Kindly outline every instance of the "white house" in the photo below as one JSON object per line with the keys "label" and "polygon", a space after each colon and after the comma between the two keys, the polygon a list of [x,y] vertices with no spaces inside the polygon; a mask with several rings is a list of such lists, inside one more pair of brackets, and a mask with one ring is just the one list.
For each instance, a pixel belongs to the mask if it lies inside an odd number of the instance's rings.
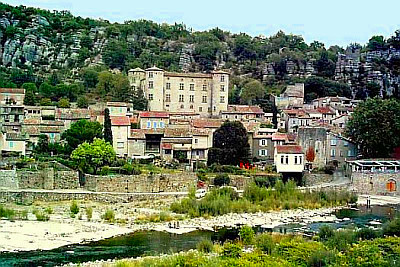
{"label": "white house", "polygon": [[278,173],[301,173],[304,169],[304,154],[301,146],[297,145],[278,145],[275,147],[274,158],[274,162]]}

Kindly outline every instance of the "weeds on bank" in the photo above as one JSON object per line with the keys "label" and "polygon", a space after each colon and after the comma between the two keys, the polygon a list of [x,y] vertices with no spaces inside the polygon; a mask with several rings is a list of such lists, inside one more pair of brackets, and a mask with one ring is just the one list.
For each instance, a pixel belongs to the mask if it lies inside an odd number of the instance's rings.
{"label": "weeds on bank", "polygon": [[182,214],[187,214],[191,217],[210,216],[215,216],[230,213],[245,213],[243,212],[254,213],[260,211],[264,211],[287,209],[295,209],[299,208],[314,209],[324,207],[330,207],[343,205],[356,202],[357,198],[352,194],[346,191],[330,191],[326,192],[322,191],[318,192],[302,191],[296,188],[296,184],[291,180],[285,184],[281,181],[277,181],[274,188],[258,186],[254,183],[246,187],[244,191],[243,197],[239,197],[237,192],[230,188],[223,188],[215,189],[210,192],[203,198],[199,200],[196,199],[194,192],[189,192],[189,197],[174,203],[170,206],[171,211]]}

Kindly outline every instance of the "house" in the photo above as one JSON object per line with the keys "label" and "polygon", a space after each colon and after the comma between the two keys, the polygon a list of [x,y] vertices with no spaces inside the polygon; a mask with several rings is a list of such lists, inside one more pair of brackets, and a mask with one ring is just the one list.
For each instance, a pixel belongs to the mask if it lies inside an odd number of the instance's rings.
{"label": "house", "polygon": [[281,173],[286,176],[290,176],[291,175],[296,176],[301,175],[304,169],[304,154],[300,145],[279,145],[275,147],[274,159],[274,163],[276,167],[278,173]]}
{"label": "house", "polygon": [[25,134],[17,133],[0,133],[0,144],[1,152],[4,153],[8,153],[12,152],[25,156],[26,154],[26,142],[28,139],[26,135]]}
{"label": "house", "polygon": [[56,108],[55,111],[55,120],[63,121],[64,122],[65,130],[70,128],[71,124],[78,121],[83,119],[86,120],[91,120],[91,114],[89,109],[81,108]]}
{"label": "house", "polygon": [[264,119],[264,113],[262,109],[258,106],[244,105],[228,105],[228,109],[225,111],[221,111],[221,115],[222,119],[224,119],[234,121],[238,120],[239,121],[263,121]]}
{"label": "house", "polygon": [[168,112],[167,112],[145,111],[144,112],[140,112],[139,115],[138,119],[139,121],[140,129],[159,129],[159,128],[163,129],[169,124],[170,116]]}
{"label": "house", "polygon": [[22,122],[24,115],[24,107],[23,103],[25,95],[25,89],[13,88],[0,88],[0,123],[9,122]]}
{"label": "house", "polygon": [[345,162],[349,160],[353,160],[357,158],[358,152],[357,145],[349,139],[339,134],[332,132],[327,133],[327,162],[332,163],[336,166],[342,168],[345,166]]}
{"label": "house", "polygon": [[110,117],[111,121],[111,127],[113,138],[113,144],[112,144],[117,155],[117,156],[122,157],[128,156],[128,139],[130,132],[130,125],[131,125],[129,117],[125,116],[112,116]]}
{"label": "house", "polygon": [[257,160],[264,161],[268,163],[270,163],[274,161],[274,143],[272,140],[273,134],[277,132],[277,129],[263,128],[259,128],[254,132],[252,140],[253,140],[252,145],[252,149],[251,149],[253,157],[257,159]]}
{"label": "house", "polygon": [[318,107],[317,110],[319,112],[322,114],[322,122],[326,123],[330,123],[333,118],[334,118],[335,114],[336,114],[334,110],[329,107]]}
{"label": "house", "polygon": [[298,144],[302,147],[305,154],[307,161],[307,153],[314,154],[314,159],[309,162],[306,162],[310,167],[315,168],[320,168],[324,167],[327,163],[328,159],[327,152],[328,154],[328,145],[327,136],[328,132],[325,127],[300,127],[298,131],[297,140]]}
{"label": "house", "polygon": [[204,117],[217,116],[223,111],[227,111],[228,99],[229,73],[222,71],[215,71],[209,74],[199,73],[181,73],[167,72],[154,66],[145,70],[133,70],[128,72],[128,79],[130,80],[132,88],[141,88],[144,92],[144,96],[148,99],[149,111],[186,112],[195,112],[200,114]]}
{"label": "house", "polygon": [[288,85],[284,93],[282,93],[279,97],[275,97],[275,105],[276,105],[278,109],[282,109],[287,108],[293,106],[302,106],[304,102],[304,84],[302,83],[297,83],[294,85]]}
{"label": "house", "polygon": [[130,112],[130,108],[128,107],[128,103],[122,102],[107,102],[106,106],[109,110],[110,112],[110,116],[125,116]]}

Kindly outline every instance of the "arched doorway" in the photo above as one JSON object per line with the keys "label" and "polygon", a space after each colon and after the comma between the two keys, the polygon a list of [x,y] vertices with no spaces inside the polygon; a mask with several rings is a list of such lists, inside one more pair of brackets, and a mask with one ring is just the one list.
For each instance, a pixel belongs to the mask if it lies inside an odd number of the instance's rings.
{"label": "arched doorway", "polygon": [[391,192],[395,192],[397,190],[396,186],[396,182],[393,180],[389,180],[386,185],[386,187],[387,191]]}

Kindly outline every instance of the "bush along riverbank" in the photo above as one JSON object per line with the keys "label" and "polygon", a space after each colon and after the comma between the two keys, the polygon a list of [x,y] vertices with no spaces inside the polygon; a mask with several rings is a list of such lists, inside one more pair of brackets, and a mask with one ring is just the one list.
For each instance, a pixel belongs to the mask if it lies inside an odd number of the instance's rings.
{"label": "bush along riverbank", "polygon": [[252,184],[246,187],[241,198],[236,191],[228,187],[224,187],[212,190],[201,199],[196,199],[193,189],[188,197],[171,205],[171,211],[176,213],[187,214],[191,217],[212,216],[216,216],[231,213],[253,213],[261,211],[264,212],[273,210],[292,209],[302,208],[309,209],[314,209],[324,207],[330,207],[341,206],[357,202],[357,196],[347,191],[301,191],[297,189],[296,184],[292,181],[285,183],[278,181],[273,188],[262,187]]}
{"label": "bush along riverbank", "polygon": [[123,260],[97,266],[116,266],[120,267],[141,266],[247,266],[355,266],[396,266],[400,260],[400,237],[400,218],[387,223],[380,231],[367,228],[357,229],[346,229],[336,230],[327,226],[321,227],[319,233],[311,238],[306,238],[296,235],[285,235],[265,233],[256,235],[251,227],[245,225],[240,229],[239,238],[233,241],[228,241],[223,244],[214,244],[208,240],[204,240],[199,243],[196,250],[172,255],[166,255],[158,257],[147,257],[140,259]]}

